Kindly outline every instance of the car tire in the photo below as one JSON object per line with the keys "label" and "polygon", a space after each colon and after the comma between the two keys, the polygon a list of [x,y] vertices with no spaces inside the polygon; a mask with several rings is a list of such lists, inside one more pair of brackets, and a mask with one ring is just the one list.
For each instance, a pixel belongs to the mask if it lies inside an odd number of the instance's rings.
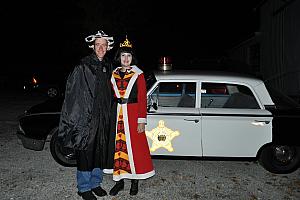
{"label": "car tire", "polygon": [[278,174],[285,174],[290,173],[294,171],[299,167],[300,161],[300,147],[298,146],[275,145],[273,143],[273,145],[269,145],[264,147],[261,152],[259,158],[259,162],[264,168],[270,172]]}
{"label": "car tire", "polygon": [[68,148],[62,147],[59,141],[57,136],[58,134],[58,128],[56,128],[52,130],[52,134],[53,132],[50,142],[50,151],[52,156],[57,163],[65,167],[76,167],[76,159],[75,155],[74,150]]}
{"label": "car tire", "polygon": [[55,87],[51,87],[47,89],[47,96],[51,98],[57,97],[59,93],[59,90]]}

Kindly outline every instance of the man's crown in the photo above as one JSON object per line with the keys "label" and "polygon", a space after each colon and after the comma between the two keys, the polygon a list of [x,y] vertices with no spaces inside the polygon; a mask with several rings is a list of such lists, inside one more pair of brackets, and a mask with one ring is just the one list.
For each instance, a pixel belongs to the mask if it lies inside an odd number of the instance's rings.
{"label": "man's crown", "polygon": [[132,48],[132,44],[130,42],[127,38],[127,37],[126,35],[126,40],[122,43],[120,43],[120,47],[127,47]]}

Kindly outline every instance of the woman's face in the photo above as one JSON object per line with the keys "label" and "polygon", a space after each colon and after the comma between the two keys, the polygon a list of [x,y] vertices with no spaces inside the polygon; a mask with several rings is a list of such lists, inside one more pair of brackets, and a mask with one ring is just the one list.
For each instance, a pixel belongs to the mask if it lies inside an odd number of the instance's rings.
{"label": "woman's face", "polygon": [[132,61],[132,55],[133,54],[124,52],[120,54],[121,64],[122,67],[126,67],[130,66],[130,65]]}

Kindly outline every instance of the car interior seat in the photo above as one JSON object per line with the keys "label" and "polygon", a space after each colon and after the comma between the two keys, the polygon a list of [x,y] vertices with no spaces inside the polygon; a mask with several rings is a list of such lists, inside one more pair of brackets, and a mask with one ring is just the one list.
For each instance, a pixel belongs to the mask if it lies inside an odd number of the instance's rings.
{"label": "car interior seat", "polygon": [[252,109],[256,109],[260,108],[257,102],[254,97],[240,92],[235,92],[237,93],[233,93],[228,99],[224,105],[223,108],[237,108]]}
{"label": "car interior seat", "polygon": [[195,98],[186,94],[182,96],[177,106],[178,107],[195,107]]}

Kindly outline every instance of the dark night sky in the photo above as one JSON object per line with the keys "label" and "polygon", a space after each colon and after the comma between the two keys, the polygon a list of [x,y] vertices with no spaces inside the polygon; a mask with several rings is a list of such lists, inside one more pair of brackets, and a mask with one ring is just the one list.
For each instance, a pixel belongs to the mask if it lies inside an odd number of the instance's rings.
{"label": "dark night sky", "polygon": [[72,65],[81,57],[88,54],[89,50],[84,41],[84,37],[101,29],[114,36],[117,44],[124,39],[126,32],[135,45],[140,63],[147,64],[155,63],[159,55],[170,55],[179,60],[187,60],[193,57],[204,58],[223,55],[225,50],[233,46],[250,35],[258,29],[257,13],[253,9],[261,0],[194,1],[181,1],[177,4],[172,1],[141,1],[136,0],[130,1],[112,0],[108,1],[94,0],[86,1],[82,0],[66,1],[51,0],[32,3],[25,1],[17,3],[13,2],[1,8],[2,22],[2,36],[4,55],[4,59],[8,62],[19,66],[15,70],[24,70],[28,67],[61,65],[62,63]]}

